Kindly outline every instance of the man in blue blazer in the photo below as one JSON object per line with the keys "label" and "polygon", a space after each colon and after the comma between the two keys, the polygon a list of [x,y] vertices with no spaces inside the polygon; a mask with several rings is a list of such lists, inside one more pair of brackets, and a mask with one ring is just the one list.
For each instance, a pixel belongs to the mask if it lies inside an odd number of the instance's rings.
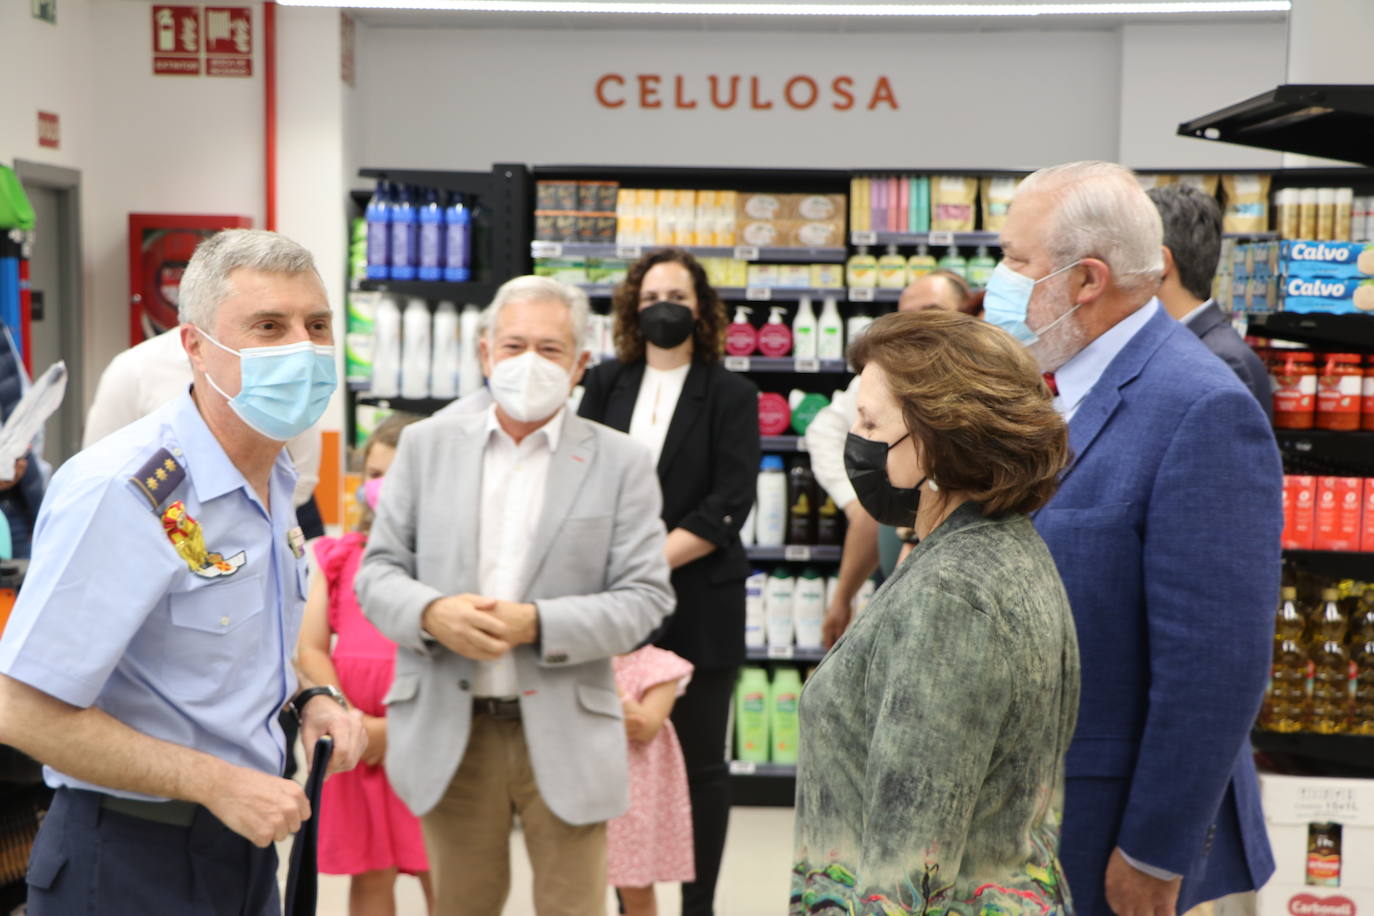
{"label": "man in blue blazer", "polygon": [[1082,659],[1082,701],[1077,729],[1069,753],[1061,856],[1079,916],[1174,916],[1203,901],[1260,887],[1273,871],[1248,734],[1258,712],[1270,663],[1273,612],[1279,591],[1282,469],[1276,443],[1259,405],[1233,373],[1154,300],[1162,268],[1160,216],[1127,168],[1107,163],[1074,163],[1040,171],[1021,184],[1002,235],[1005,258],[987,289],[987,316],[1028,343],[1057,391],[1056,405],[1069,422],[1073,458],[1057,495],[1034,519],[1064,579],[1076,620]]}

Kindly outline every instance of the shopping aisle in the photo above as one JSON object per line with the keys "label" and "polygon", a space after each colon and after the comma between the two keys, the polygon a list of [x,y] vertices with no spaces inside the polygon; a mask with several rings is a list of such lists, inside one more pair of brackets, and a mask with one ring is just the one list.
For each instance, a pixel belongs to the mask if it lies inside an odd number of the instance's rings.
{"label": "shopping aisle", "polygon": [[[786,911],[794,814],[792,808],[734,808],[718,895],[717,916],[769,916]],[[530,873],[521,835],[512,835],[512,892],[503,916],[535,916],[530,890]],[[319,916],[347,916],[348,878],[321,876]],[[425,916],[425,907],[418,883],[412,878],[399,879],[397,916]],[[659,891],[659,916],[679,916],[679,899],[676,885],[661,885]],[[289,844],[279,844],[279,855],[284,864],[289,857]],[[613,899],[608,897],[607,913],[615,913]]]}

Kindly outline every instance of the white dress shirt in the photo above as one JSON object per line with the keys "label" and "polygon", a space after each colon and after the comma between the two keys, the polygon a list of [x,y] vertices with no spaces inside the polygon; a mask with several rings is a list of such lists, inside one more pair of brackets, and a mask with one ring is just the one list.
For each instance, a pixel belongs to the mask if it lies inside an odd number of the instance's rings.
{"label": "white dress shirt", "polygon": [[[1097,383],[1109,365],[1162,306],[1156,298],[1152,300],[1093,341],[1054,373],[1059,393],[1053,404],[1066,421],[1070,421],[1088,394]],[[1135,859],[1122,849],[1122,855],[1126,862],[1137,870],[1161,880],[1172,880],[1179,875]]]}
{"label": "white dress shirt", "polygon": [[634,439],[649,448],[655,467],[658,464],[668,429],[691,366],[690,362],[673,370],[661,370],[646,366],[636,400],[628,433]]}
{"label": "white dress shirt", "polygon": [[818,412],[807,429],[804,438],[815,479],[842,511],[857,498],[847,475],[843,457],[846,438],[857,418],[857,396],[861,377],[856,374],[845,390],[836,392],[830,404]]}
{"label": "white dress shirt", "polygon": [[1058,393],[1053,404],[1066,421],[1071,421],[1078,408],[1111,363],[1161,307],[1157,299],[1153,299],[1093,341],[1053,373]]}
{"label": "white dress shirt", "polygon": [[[87,448],[111,433],[151,413],[184,393],[193,381],[191,365],[182,345],[179,327],[175,327],[116,355],[102,373],[86,419],[82,448]],[[321,433],[317,426],[288,441],[285,446],[298,475],[293,497],[295,505],[299,506],[308,500],[318,485],[321,456]]]}
{"label": "white dress shirt", "polygon": [[1205,311],[1215,303],[1215,300],[1209,298],[1181,318],[1180,322],[1186,326],[1188,326]]}
{"label": "white dress shirt", "polygon": [[[493,406],[487,409],[478,531],[479,593],[485,597],[518,602],[525,597],[519,591],[528,560],[528,550],[537,530],[545,498],[546,483],[551,458],[558,445],[566,413],[562,408],[551,420],[516,444],[500,425]],[[494,661],[479,661],[474,679],[474,697],[518,698],[520,689],[516,667],[511,652]]]}

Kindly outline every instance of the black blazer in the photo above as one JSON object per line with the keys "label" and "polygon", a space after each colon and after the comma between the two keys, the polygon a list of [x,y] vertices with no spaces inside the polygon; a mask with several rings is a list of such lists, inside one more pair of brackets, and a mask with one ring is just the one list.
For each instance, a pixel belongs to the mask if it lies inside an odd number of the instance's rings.
{"label": "black blazer", "polygon": [[1273,420],[1272,386],[1270,376],[1262,361],[1233,328],[1226,316],[1214,301],[1186,324],[1210,351],[1219,357],[1236,373],[1259,402],[1271,424]]}
{"label": "black blazer", "polygon": [[[760,454],[756,385],[718,365],[693,361],[669,426],[657,469],[663,496],[663,520],[668,531],[681,527],[715,544],[717,550],[674,571],[671,580],[677,595],[677,606],[655,643],[678,654],[702,669],[735,666],[744,661],[744,581],[752,570],[738,534],[755,500]],[[627,433],[646,366],[643,360],[625,365],[610,359],[587,371],[583,381],[585,390],[578,415]]]}

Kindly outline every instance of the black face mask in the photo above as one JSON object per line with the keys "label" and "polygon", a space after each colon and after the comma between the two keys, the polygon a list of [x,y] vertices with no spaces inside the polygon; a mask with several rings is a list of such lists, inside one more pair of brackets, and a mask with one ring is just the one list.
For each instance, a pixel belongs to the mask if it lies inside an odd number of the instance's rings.
{"label": "black face mask", "polygon": [[887,472],[887,459],[889,451],[906,439],[909,433],[891,444],[864,438],[851,432],[847,435],[844,452],[844,462],[847,475],[863,508],[880,524],[896,527],[908,527],[914,525],[920,498],[920,488],[925,480],[910,488],[900,488],[892,485]]}
{"label": "black face mask", "polygon": [[645,340],[663,349],[671,349],[680,345],[692,335],[695,321],[690,308],[684,305],[667,301],[658,301],[639,311],[638,316],[641,331]]}

